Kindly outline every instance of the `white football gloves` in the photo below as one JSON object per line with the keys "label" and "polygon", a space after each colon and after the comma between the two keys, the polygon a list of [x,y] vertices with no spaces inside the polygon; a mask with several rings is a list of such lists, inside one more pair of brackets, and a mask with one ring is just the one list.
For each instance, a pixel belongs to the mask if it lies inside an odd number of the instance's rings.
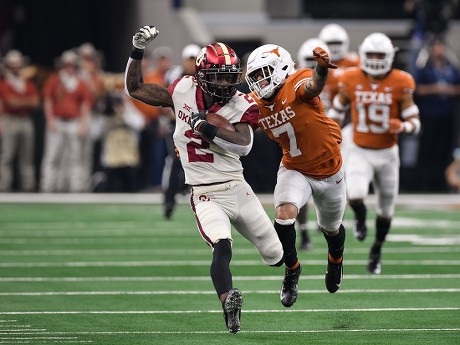
{"label": "white football gloves", "polygon": [[135,48],[141,49],[145,49],[147,44],[154,40],[157,35],[159,34],[159,31],[155,26],[147,25],[141,28],[137,31],[133,37],[132,42],[132,43]]}

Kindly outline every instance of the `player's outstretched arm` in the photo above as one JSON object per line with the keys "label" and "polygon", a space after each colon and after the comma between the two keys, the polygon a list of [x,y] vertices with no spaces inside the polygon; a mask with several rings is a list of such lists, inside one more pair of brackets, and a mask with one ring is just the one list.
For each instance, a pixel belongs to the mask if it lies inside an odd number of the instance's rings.
{"label": "player's outstretched arm", "polygon": [[135,33],[132,40],[133,46],[130,57],[127,64],[125,72],[125,92],[131,97],[153,106],[159,106],[172,107],[173,103],[172,99],[167,89],[157,84],[145,84],[143,80],[142,69],[142,61],[144,50],[148,43],[154,40],[159,33],[159,31],[153,26],[144,26]]}
{"label": "player's outstretched arm", "polygon": [[328,75],[328,70],[338,68],[335,65],[330,63],[330,58],[327,52],[321,47],[318,47],[313,50],[313,56],[317,63],[313,71],[313,75],[305,84],[305,90],[307,97],[313,98],[319,95],[322,91],[326,83]]}

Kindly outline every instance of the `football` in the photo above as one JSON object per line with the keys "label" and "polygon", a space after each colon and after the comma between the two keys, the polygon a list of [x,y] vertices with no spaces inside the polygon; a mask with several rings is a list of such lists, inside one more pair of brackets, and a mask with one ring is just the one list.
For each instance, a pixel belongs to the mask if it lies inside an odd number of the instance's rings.
{"label": "football", "polygon": [[206,115],[206,121],[215,126],[219,128],[223,128],[228,130],[235,131],[235,129],[231,123],[225,118],[223,116],[219,115],[216,113],[208,112]]}

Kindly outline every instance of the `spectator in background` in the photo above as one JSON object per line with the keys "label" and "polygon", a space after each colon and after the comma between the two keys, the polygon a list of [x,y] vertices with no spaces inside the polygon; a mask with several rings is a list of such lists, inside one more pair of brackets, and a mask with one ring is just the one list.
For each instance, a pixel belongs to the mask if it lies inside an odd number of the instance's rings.
{"label": "spectator in background", "polygon": [[102,69],[102,58],[100,54],[91,43],[84,43],[78,49],[80,68],[80,76],[86,83],[90,91],[92,98],[91,110],[89,115],[88,130],[86,134],[82,139],[82,165],[82,178],[85,183],[88,184],[93,171],[98,169],[100,165],[99,159],[100,155],[100,145],[96,145],[101,137],[101,133],[103,125],[102,113],[104,109],[104,97],[106,93],[104,82],[104,72]]}
{"label": "spectator in background", "polygon": [[413,18],[414,23],[412,31],[410,71],[413,75],[415,62],[420,51],[426,48],[427,43],[435,37],[443,37],[449,28],[450,22],[455,15],[459,0],[404,0],[404,11]]}
{"label": "spectator in background", "polygon": [[1,142],[0,165],[0,191],[9,193],[12,189],[13,177],[13,164],[16,153],[18,158],[18,162],[20,185],[20,191],[31,192],[35,190],[34,145],[35,133],[33,119],[33,111],[39,107],[40,103],[40,97],[37,88],[31,80],[25,78],[22,72],[26,64],[26,59],[19,50],[11,50],[6,55],[4,59],[5,73],[3,80],[0,80],[0,128]]}
{"label": "spectator in background", "polygon": [[[140,142],[141,165],[139,171],[139,184],[138,188],[142,190],[159,189],[161,185],[162,174],[166,152],[165,138],[169,122],[167,115],[170,109],[150,106],[135,99],[130,99],[134,104],[144,115],[146,122],[145,128],[141,131]],[[145,83],[152,83],[167,87],[166,80],[166,73],[171,68],[173,51],[168,46],[159,46],[154,49],[152,53],[147,50],[142,61],[143,74]]]}
{"label": "spectator in background", "polygon": [[102,146],[102,162],[105,174],[105,187],[103,191],[111,193],[116,192],[121,192],[132,193],[136,191],[136,176],[138,167],[140,162],[139,149],[139,133],[144,125],[145,121],[143,116],[122,93],[122,91],[115,91],[106,96],[106,107],[104,111],[104,122]]}
{"label": "spectator in background", "polygon": [[419,54],[416,64],[414,75],[417,84],[416,101],[420,109],[420,115],[423,126],[420,136],[419,156],[417,169],[420,185],[423,191],[446,192],[447,188],[444,172],[451,159],[450,154],[456,145],[455,130],[456,118],[458,111],[458,103],[460,92],[460,71],[458,65],[446,56],[446,45],[439,38],[435,38],[431,43],[427,54]]}
{"label": "spectator in background", "polygon": [[45,148],[42,169],[41,191],[46,192],[84,192],[85,182],[82,178],[82,166],[86,166],[82,161],[82,138],[87,134],[89,115],[92,102],[91,93],[86,83],[78,75],[78,55],[74,52],[69,50],[63,52],[59,60],[58,71],[49,76],[45,84],[43,92],[44,96],[44,109],[47,123]]}
{"label": "spectator in background", "polygon": [[[175,127],[175,117],[173,112],[171,110],[170,115],[169,132],[166,138],[166,144],[168,155],[165,162],[164,171],[164,177],[165,183],[163,183],[164,197],[164,214],[165,218],[170,219],[174,210],[176,203],[176,194],[180,192],[185,192],[187,189],[184,172],[179,158],[177,157],[175,147],[173,140],[173,135]],[[186,75],[194,76],[195,72],[195,63],[197,54],[201,51],[201,47],[195,44],[189,44],[182,49],[182,65],[171,68],[166,74],[166,81],[168,85],[173,84],[175,80]]]}

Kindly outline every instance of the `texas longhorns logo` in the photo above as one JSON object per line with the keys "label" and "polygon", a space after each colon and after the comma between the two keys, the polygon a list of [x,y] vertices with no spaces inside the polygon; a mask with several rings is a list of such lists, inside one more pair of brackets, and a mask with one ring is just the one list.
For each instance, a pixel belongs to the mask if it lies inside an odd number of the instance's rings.
{"label": "texas longhorns logo", "polygon": [[280,47],[277,47],[269,51],[263,52],[266,53],[273,53],[279,57],[280,57],[279,48]]}
{"label": "texas longhorns logo", "polygon": [[274,105],[275,107],[276,102],[271,105],[265,105],[263,106],[270,109],[270,111],[272,111],[274,110]]}

